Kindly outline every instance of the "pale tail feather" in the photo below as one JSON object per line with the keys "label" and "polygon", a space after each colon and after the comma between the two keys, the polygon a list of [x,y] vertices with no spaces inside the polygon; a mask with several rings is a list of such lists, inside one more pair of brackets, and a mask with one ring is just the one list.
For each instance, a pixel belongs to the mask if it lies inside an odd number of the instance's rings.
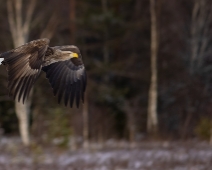
{"label": "pale tail feather", "polygon": [[4,61],[4,58],[0,58],[0,64],[1,66],[3,59]]}

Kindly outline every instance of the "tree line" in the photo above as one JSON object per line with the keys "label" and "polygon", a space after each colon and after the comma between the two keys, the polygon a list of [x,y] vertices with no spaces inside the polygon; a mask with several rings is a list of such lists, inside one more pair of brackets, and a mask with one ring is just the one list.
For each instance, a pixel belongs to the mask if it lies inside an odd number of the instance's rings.
{"label": "tree line", "polygon": [[[74,144],[79,139],[84,139],[83,147],[88,147],[89,140],[101,142],[111,138],[128,140],[133,143],[147,137],[152,137],[186,139],[195,137],[210,139],[211,119],[211,50],[210,46],[211,40],[211,23],[212,9],[210,0],[192,0],[186,1],[180,0],[146,0],[142,1],[138,0],[93,0],[89,1],[83,0],[63,0],[59,2],[55,0],[40,1],[36,0],[9,0],[5,1],[1,0],[0,5],[1,11],[0,18],[0,37],[1,41],[0,48],[1,52],[17,47],[31,40],[45,37],[51,39],[50,46],[74,44],[80,48],[87,71],[88,83],[84,104],[78,109],[71,109],[57,104],[56,99],[52,95],[51,89],[43,73],[36,83],[27,105],[23,105],[17,102],[13,102],[7,95],[6,89],[7,85],[7,78],[5,68],[1,65],[0,104],[0,125],[6,135],[19,133],[18,128],[23,141],[26,145],[30,144],[30,139],[45,144],[56,138],[61,138],[61,145],[67,144],[69,140],[75,139]],[[19,110],[26,110],[20,114]]]}

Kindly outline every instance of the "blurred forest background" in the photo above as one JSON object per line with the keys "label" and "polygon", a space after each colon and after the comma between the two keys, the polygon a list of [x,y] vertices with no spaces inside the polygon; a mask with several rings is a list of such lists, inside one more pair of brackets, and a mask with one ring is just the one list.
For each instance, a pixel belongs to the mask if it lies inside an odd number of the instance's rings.
{"label": "blurred forest background", "polygon": [[[50,39],[50,46],[74,44],[80,48],[85,66],[87,70],[88,80],[85,103],[78,108],[71,109],[57,104],[57,100],[53,95],[50,86],[43,72],[35,85],[29,110],[29,127],[27,126],[32,141],[40,145],[48,145],[53,143],[60,146],[67,146],[71,143],[71,148],[88,147],[90,142],[103,143],[109,139],[124,140],[134,143],[139,142],[145,139],[153,138],[165,140],[170,139],[191,139],[196,138],[209,140],[212,133],[212,120],[211,116],[212,110],[212,52],[211,48],[212,38],[212,1],[206,0],[158,0],[153,4],[153,0],[46,0],[0,0],[0,52],[4,52],[29,41],[45,37]],[[19,122],[16,115],[17,109],[14,105],[14,101],[7,96],[7,73],[4,66],[0,66],[0,120],[1,136],[19,136]],[[28,144],[29,140],[24,142]]]}

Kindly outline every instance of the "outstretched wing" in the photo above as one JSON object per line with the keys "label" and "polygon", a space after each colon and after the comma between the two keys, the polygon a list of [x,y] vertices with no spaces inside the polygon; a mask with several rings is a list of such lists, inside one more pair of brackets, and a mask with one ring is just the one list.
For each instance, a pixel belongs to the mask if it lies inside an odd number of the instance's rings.
{"label": "outstretched wing", "polygon": [[70,105],[70,107],[72,107],[75,99],[76,101],[76,106],[79,107],[80,100],[84,101],[84,94],[86,86],[86,74],[84,66],[82,62],[81,58],[74,58],[69,60],[57,62],[47,66],[43,67],[43,71],[47,72],[46,73],[46,77],[48,78],[51,85],[53,89],[54,95],[57,95],[58,99],[58,103],[60,103],[63,98],[64,102],[65,106]]}
{"label": "outstretched wing", "polygon": [[1,63],[7,66],[6,67],[8,72],[8,83],[9,95],[14,97],[12,98],[16,99],[16,96],[19,102],[22,98],[22,100],[24,104],[26,98],[29,94],[31,89],[41,70],[44,57],[47,48],[49,43],[49,39],[39,39],[30,42],[10,51],[0,54],[0,58],[4,58],[4,61]]}

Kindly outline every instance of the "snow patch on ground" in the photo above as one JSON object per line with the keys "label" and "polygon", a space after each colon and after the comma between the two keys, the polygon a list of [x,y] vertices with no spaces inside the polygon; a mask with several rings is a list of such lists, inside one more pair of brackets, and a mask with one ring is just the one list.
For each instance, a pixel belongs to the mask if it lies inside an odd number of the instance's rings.
{"label": "snow patch on ground", "polygon": [[136,147],[132,149],[128,148],[121,148],[117,149],[113,148],[105,150],[85,151],[80,150],[76,151],[66,150],[68,151],[59,152],[56,150],[43,150],[42,152],[30,151],[25,151],[22,147],[18,147],[19,145],[17,140],[13,143],[9,140],[5,139],[0,141],[0,169],[7,169],[11,170],[22,169],[43,169],[60,170],[67,169],[72,170],[76,169],[83,170],[153,170],[151,169],[158,170],[201,170],[210,169],[212,166],[212,148],[205,143],[185,144],[187,143],[171,143],[168,145],[164,145],[161,143],[147,142],[149,143],[141,143]]}

